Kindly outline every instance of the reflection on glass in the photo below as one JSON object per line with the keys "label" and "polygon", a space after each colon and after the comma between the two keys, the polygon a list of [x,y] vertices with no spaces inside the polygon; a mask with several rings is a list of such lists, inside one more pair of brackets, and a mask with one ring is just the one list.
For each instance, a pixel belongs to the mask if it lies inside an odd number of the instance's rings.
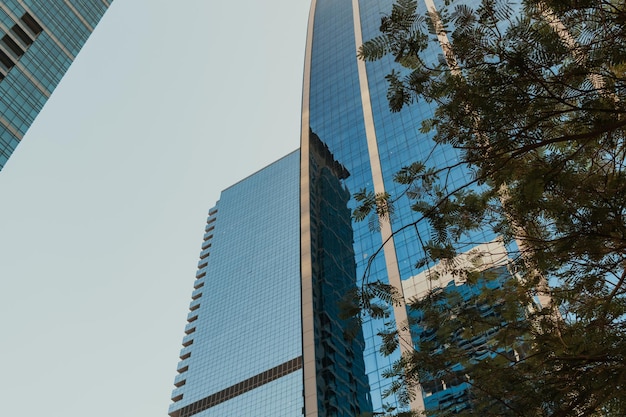
{"label": "reflection on glass", "polygon": [[372,409],[363,355],[365,342],[360,327],[354,337],[346,336],[348,322],[340,318],[340,301],[345,294],[356,286],[356,269],[351,218],[351,211],[347,206],[352,194],[342,182],[351,175],[346,168],[337,161],[327,147],[312,130],[309,135],[310,163],[310,194],[312,269],[317,388],[318,392],[318,416],[357,416]]}

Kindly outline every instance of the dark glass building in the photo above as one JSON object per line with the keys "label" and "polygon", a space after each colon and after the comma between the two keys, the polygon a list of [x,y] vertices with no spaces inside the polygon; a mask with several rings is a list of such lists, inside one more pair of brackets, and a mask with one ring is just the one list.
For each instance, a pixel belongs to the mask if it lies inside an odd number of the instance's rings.
{"label": "dark glass building", "polygon": [[113,0],[0,0],[0,171],[50,96]]}
{"label": "dark glass building", "polygon": [[[404,190],[392,181],[399,168],[424,159],[435,165],[453,166],[459,157],[453,149],[433,146],[431,138],[419,132],[421,122],[435,110],[426,103],[416,103],[395,114],[388,111],[386,75],[393,63],[387,59],[367,64],[357,59],[357,52],[363,40],[377,36],[381,16],[390,12],[393,0],[313,0],[309,20],[304,73],[300,152],[293,153],[224,191],[216,207],[211,210],[180,358],[170,410],[170,417],[247,416],[335,416],[348,417],[380,415],[387,405],[403,409],[396,397],[383,397],[391,382],[382,375],[399,356],[383,357],[379,352],[382,321],[368,320],[348,337],[352,324],[342,320],[338,304],[344,294],[367,280],[389,283],[415,297],[425,275],[414,267],[423,254],[418,235],[430,233],[426,225],[393,234],[399,227],[416,220],[409,204],[398,204],[391,221],[374,218],[355,223],[350,214],[358,206],[352,194],[364,189],[398,195]],[[426,390],[409,406],[415,410],[438,407],[440,401],[463,397],[464,385]],[[467,173],[461,168],[450,173],[449,184],[464,184]],[[395,306],[391,319],[400,324],[408,319],[405,306]],[[443,51],[436,42],[424,53],[424,59],[438,60]],[[420,337],[403,329],[401,351],[413,349],[412,337]],[[477,234],[471,242],[492,242],[496,236]],[[419,4],[419,14],[436,5],[429,0]],[[456,285],[453,280],[441,286]]]}

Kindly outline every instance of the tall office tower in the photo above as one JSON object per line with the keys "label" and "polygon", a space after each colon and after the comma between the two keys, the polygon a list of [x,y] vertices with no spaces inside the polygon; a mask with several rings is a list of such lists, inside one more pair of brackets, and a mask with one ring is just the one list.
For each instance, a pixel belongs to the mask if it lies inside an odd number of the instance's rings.
{"label": "tall office tower", "polygon": [[[307,196],[309,178],[314,170],[307,138],[311,130],[320,137],[333,155],[352,174],[341,182],[353,194],[363,189],[399,196],[405,191],[403,186],[394,182],[393,177],[399,169],[416,161],[425,161],[432,166],[455,166],[460,157],[453,149],[434,145],[431,137],[420,132],[421,122],[433,115],[434,107],[424,102],[416,102],[395,114],[389,110],[385,75],[398,66],[391,57],[368,63],[357,60],[357,52],[362,42],[378,35],[382,16],[390,13],[394,0],[314,0],[310,16],[304,81],[301,154],[302,158],[302,271],[303,289],[314,274],[316,258],[309,255],[312,238],[308,223],[315,223]],[[396,203],[391,221],[379,220],[375,215],[361,222],[352,222],[357,286],[363,281],[388,283],[401,290],[404,282],[425,278],[415,266],[424,255],[420,239],[427,242],[431,233],[427,224],[421,223],[414,227],[402,229],[401,226],[413,223],[417,218],[408,199]],[[382,412],[385,404],[402,409],[397,398],[384,396],[391,382],[383,376],[382,370],[390,368],[399,355],[386,357],[378,353],[381,341],[378,332],[385,327],[382,321],[370,320],[363,325],[365,345],[364,358],[372,405],[375,412]],[[306,345],[314,345],[315,340],[304,336],[305,411],[307,417],[317,415],[315,408],[321,401],[320,390],[315,390],[312,376],[316,371],[315,355],[307,355]],[[426,401],[418,395],[410,407],[417,410],[439,406],[436,398],[446,399],[446,394],[438,394]],[[465,184],[468,172],[461,167],[451,172],[447,180],[450,187]],[[424,61],[438,62],[442,54],[441,46],[435,40],[423,54]],[[494,241],[495,237],[486,232],[476,234],[460,252],[470,251],[475,244]],[[400,351],[412,351],[412,334],[402,329]],[[392,319],[397,323],[407,322],[407,312],[403,306],[394,306]],[[428,7],[443,5],[443,1],[418,1],[418,14],[425,15]],[[358,203],[353,198],[347,203],[350,209],[357,207]],[[303,291],[303,307],[306,312],[307,294]],[[434,392],[424,391],[424,397],[431,397]]]}
{"label": "tall office tower", "polygon": [[50,96],[113,0],[0,0],[0,170],[1,170]]}
{"label": "tall office tower", "polygon": [[169,414],[173,417],[258,415],[277,416],[297,416],[302,411],[302,364],[299,262],[299,152],[295,152],[223,191],[219,201],[209,212],[183,343]]}
{"label": "tall office tower", "polygon": [[[206,416],[254,416],[291,417],[303,414],[303,362],[300,273],[300,152],[294,152],[222,192],[219,202],[209,212],[178,368],[169,414],[173,417]],[[317,166],[312,180],[313,212],[320,225],[314,238],[317,256],[323,260],[309,291],[315,294],[316,352],[319,367],[322,404],[327,410],[323,415],[355,416],[370,410],[363,360],[363,339],[359,332],[352,338],[344,338],[344,324],[339,315],[338,301],[342,294],[354,287],[354,258],[349,210],[346,204],[351,195],[340,182],[350,174],[332,156],[321,142],[313,135],[312,154]]]}
{"label": "tall office tower", "polygon": [[[170,417],[247,416],[335,416],[350,417],[382,414],[387,405],[403,409],[397,397],[384,397],[392,382],[383,376],[399,355],[386,357],[379,353],[382,320],[369,320],[355,330],[354,323],[343,321],[338,303],[345,294],[365,281],[389,283],[414,295],[425,275],[414,267],[423,254],[419,236],[430,234],[426,225],[391,233],[416,219],[408,204],[398,203],[391,222],[374,217],[362,222],[355,222],[350,213],[359,205],[352,196],[363,189],[400,195],[404,190],[392,180],[398,169],[420,159],[451,167],[459,160],[453,149],[433,146],[431,138],[419,132],[420,123],[434,111],[427,103],[416,103],[395,114],[388,111],[386,75],[393,64],[390,58],[367,64],[356,59],[361,41],[377,36],[381,16],[390,11],[393,0],[313,0],[309,20],[303,87],[301,149],[223,192],[218,205],[211,210],[180,358],[170,411]],[[451,395],[462,398],[464,387],[430,386],[423,393],[430,401],[417,396],[410,408],[437,407]],[[408,319],[405,306],[395,306],[389,319],[401,323]],[[450,173],[449,184],[463,184],[466,173],[460,169]],[[442,49],[436,43],[424,53],[425,59],[438,60]],[[411,334],[404,329],[401,350],[412,350]],[[492,242],[494,235],[473,236],[472,242]],[[420,4],[419,13],[426,13],[426,4]]]}

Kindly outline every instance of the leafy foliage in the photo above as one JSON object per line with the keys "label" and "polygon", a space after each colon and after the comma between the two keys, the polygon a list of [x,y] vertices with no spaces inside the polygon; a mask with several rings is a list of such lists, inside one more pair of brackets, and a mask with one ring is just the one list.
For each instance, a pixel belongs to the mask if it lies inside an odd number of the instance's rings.
{"label": "leafy foliage", "polygon": [[[390,391],[409,401],[412,387],[439,383],[468,385],[467,409],[451,406],[426,412],[432,416],[626,416],[626,246],[626,4],[617,0],[527,0],[521,5],[505,0],[482,0],[473,7],[453,1],[437,15],[417,16],[416,1],[399,0],[381,21],[381,35],[363,44],[359,57],[371,61],[390,54],[398,65],[387,77],[389,106],[395,113],[419,99],[436,104],[434,117],[421,123],[421,133],[434,133],[435,146],[452,146],[462,154],[462,162],[475,174],[465,185],[453,187],[447,183],[445,172],[455,167],[430,167],[426,160],[401,169],[394,180],[405,187],[413,209],[421,215],[417,222],[427,222],[433,232],[423,244],[424,257],[416,266],[421,269],[438,264],[447,265],[449,275],[479,290],[462,296],[458,289],[435,286],[425,295],[409,304],[413,328],[421,329],[413,350],[388,371],[396,380]],[[509,270],[516,278],[503,281],[488,269],[453,265],[461,239],[472,231],[490,229],[501,235],[511,250]],[[363,204],[354,214],[358,221],[372,213],[384,217],[399,199],[362,191],[355,197]],[[446,58],[429,63],[421,56],[441,27],[447,30]],[[389,304],[390,296],[363,289],[357,298],[367,314],[373,299]],[[397,349],[397,334],[392,326],[381,333],[384,354]],[[489,336],[479,356],[467,346],[485,335]]]}

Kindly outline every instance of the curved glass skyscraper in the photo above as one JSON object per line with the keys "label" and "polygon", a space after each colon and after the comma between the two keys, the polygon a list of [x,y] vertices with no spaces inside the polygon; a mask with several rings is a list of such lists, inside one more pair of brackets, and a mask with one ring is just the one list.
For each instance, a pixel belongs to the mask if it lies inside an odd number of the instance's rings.
{"label": "curved glass skyscraper", "polygon": [[[427,103],[416,103],[395,114],[388,111],[386,75],[393,64],[387,59],[367,64],[357,59],[357,51],[363,41],[379,34],[380,18],[391,10],[392,0],[312,0],[306,49],[302,110],[301,149],[224,191],[209,218],[195,285],[170,410],[171,417],[244,416],[370,416],[382,413],[385,402],[398,407],[397,399],[382,396],[391,383],[381,375],[398,358],[380,355],[378,334],[384,323],[372,320],[355,330],[341,318],[339,303],[342,296],[365,280],[387,282],[402,290],[404,281],[413,295],[418,293],[420,272],[414,266],[422,256],[419,235],[428,233],[424,226],[392,234],[392,230],[415,220],[409,204],[398,204],[391,222],[375,218],[357,223],[350,216],[357,204],[352,195],[362,189],[399,195],[404,191],[392,181],[397,170],[420,159],[447,167],[459,161],[452,149],[434,148],[430,137],[419,132],[421,122],[434,111]],[[396,306],[392,318],[400,324],[408,319],[405,306]],[[442,50],[436,42],[425,53],[426,59],[438,60]],[[401,349],[412,349],[411,335],[404,330]],[[449,182],[464,181],[464,171],[451,172]],[[419,395],[410,408],[424,409],[424,401]],[[419,4],[419,13],[424,14],[433,1]],[[482,243],[491,241],[493,236],[480,236]]]}
{"label": "curved glass skyscraper", "polygon": [[[426,102],[417,102],[397,113],[389,111],[386,76],[395,64],[389,58],[367,63],[357,60],[357,52],[362,42],[378,35],[382,16],[390,13],[393,0],[314,0],[310,17],[303,93],[301,196],[302,271],[303,289],[311,277],[315,279],[315,268],[320,262],[309,242],[315,241],[309,233],[317,223],[306,196],[314,170],[307,138],[310,131],[315,133],[338,161],[352,174],[341,182],[351,194],[365,189],[397,196],[403,193],[404,189],[393,181],[394,173],[416,161],[427,161],[434,166],[454,166],[458,161],[458,154],[452,148],[434,147],[431,137],[419,132],[422,121],[431,116],[434,109]],[[414,282],[420,271],[414,268],[423,253],[419,238],[431,234],[426,224],[400,231],[402,226],[416,221],[415,213],[410,210],[410,201],[397,202],[391,221],[374,217],[362,222],[352,222],[357,286],[362,280],[387,282],[402,291],[403,282]],[[373,410],[380,412],[385,402],[397,407],[395,398],[382,398],[390,382],[382,377],[381,371],[390,367],[399,356],[383,357],[378,353],[380,338],[377,334],[385,326],[381,321],[371,320],[363,325],[365,348],[363,356]],[[307,416],[326,415],[324,409],[312,410],[324,402],[319,389],[315,390],[313,379],[306,379],[316,368],[315,356],[307,349],[315,350],[317,333],[313,332],[304,342],[305,407]],[[424,53],[424,60],[436,62],[443,52],[436,40]],[[467,173],[460,169],[450,173],[449,185],[465,183]],[[393,319],[399,324],[407,321],[407,312],[403,306],[395,306]],[[400,351],[412,349],[412,337],[406,329],[401,335]],[[418,14],[424,15],[440,2],[418,2]],[[307,322],[307,293],[303,291],[303,325],[306,330]],[[424,409],[424,400],[420,396],[410,405],[414,409]],[[475,236],[477,242],[490,242],[494,236]],[[353,198],[347,204],[350,211],[357,207],[357,203]]]}

